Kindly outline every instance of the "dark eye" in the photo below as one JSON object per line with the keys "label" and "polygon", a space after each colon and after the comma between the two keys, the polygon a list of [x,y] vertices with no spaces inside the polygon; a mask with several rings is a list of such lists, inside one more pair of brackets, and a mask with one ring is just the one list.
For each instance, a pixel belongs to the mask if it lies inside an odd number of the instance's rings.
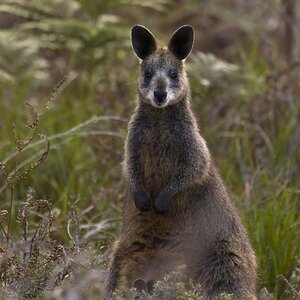
{"label": "dark eye", "polygon": [[172,79],[177,79],[178,77],[178,73],[176,72],[172,72],[170,76]]}
{"label": "dark eye", "polygon": [[145,76],[147,79],[151,79],[152,77],[152,72],[148,71],[145,73]]}

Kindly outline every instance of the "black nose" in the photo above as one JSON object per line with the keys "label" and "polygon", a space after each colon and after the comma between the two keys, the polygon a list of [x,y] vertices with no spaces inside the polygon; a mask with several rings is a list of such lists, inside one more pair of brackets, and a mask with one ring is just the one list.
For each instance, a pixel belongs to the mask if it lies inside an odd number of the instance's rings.
{"label": "black nose", "polygon": [[165,100],[167,96],[167,92],[163,91],[154,91],[154,97],[157,102],[161,103]]}

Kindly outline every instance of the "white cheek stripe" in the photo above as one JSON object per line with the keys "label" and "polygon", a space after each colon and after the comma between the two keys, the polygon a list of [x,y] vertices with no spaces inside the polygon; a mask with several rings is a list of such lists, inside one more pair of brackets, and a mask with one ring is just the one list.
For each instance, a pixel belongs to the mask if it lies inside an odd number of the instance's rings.
{"label": "white cheek stripe", "polygon": [[[159,71],[155,76],[155,78],[153,78],[153,81],[146,95],[146,98],[154,107],[161,108],[168,106],[172,101],[176,100],[176,95],[170,86],[170,80],[163,71]],[[162,104],[164,105],[159,106],[155,103],[154,94],[155,86],[154,82],[155,84],[157,77],[163,77],[165,81],[166,85],[166,89],[167,95],[166,102]]]}
{"label": "white cheek stripe", "polygon": [[153,106],[161,108],[166,106],[175,99],[175,95],[171,89],[167,88],[167,95],[166,102],[163,103],[163,105],[159,106],[155,103],[154,95],[154,91],[149,91],[146,96],[146,98],[150,101]]}

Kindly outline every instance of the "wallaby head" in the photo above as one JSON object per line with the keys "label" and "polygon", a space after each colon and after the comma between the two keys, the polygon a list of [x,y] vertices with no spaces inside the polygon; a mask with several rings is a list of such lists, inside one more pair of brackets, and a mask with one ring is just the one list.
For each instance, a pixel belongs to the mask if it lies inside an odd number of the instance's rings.
{"label": "wallaby head", "polygon": [[157,108],[162,108],[176,103],[180,101],[187,95],[189,88],[187,77],[184,68],[184,61],[192,50],[194,38],[193,28],[189,25],[185,25],[176,30],[173,34],[169,42],[167,47],[162,48],[158,48],[155,37],[149,30],[142,26],[137,25],[132,28],[131,35],[133,49],[135,53],[141,61],[141,70],[137,88],[140,101],[146,102]]}

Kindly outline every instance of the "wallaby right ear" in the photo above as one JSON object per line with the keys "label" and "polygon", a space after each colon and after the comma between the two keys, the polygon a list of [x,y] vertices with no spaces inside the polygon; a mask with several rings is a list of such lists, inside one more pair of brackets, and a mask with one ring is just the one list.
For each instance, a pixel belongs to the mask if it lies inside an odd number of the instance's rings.
{"label": "wallaby right ear", "polygon": [[154,37],[150,31],[146,28],[140,25],[136,25],[132,28],[131,32],[131,36],[132,46],[135,53],[138,57],[139,58],[143,60],[144,59],[155,51],[157,48],[156,42]]}
{"label": "wallaby right ear", "polygon": [[190,53],[193,47],[194,39],[194,32],[193,28],[189,25],[184,25],[177,29],[173,34],[169,42],[168,47],[169,51],[175,55],[179,60],[184,60]]}

